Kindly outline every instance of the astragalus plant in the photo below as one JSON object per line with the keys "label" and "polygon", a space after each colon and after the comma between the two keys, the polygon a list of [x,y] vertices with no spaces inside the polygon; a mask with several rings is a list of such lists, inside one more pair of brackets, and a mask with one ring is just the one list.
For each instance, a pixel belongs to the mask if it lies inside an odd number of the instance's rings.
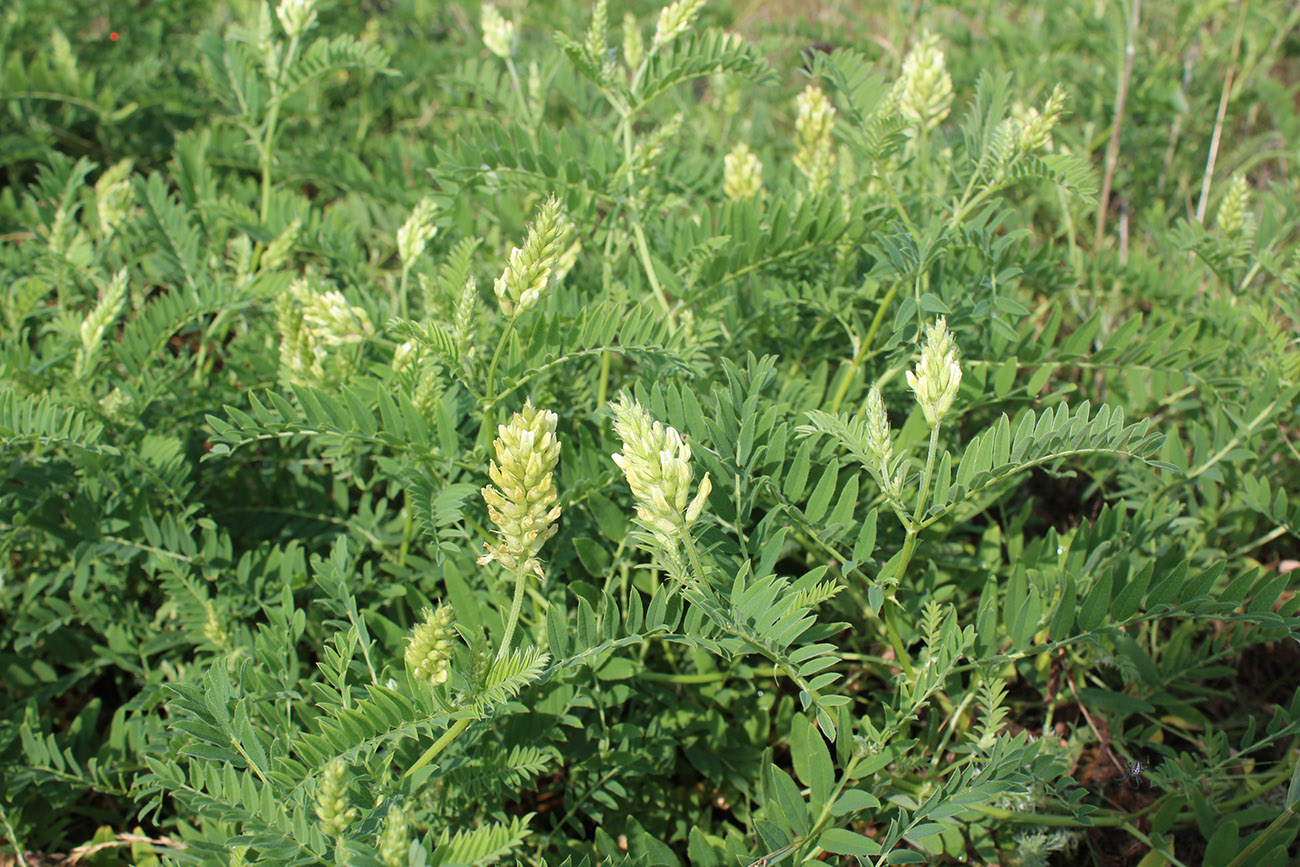
{"label": "astragalus plant", "polygon": [[447,865],[1065,864],[1284,865],[1297,855],[1297,643],[1297,225],[1291,54],[1299,12],[1280,4],[919,4],[854,23],[830,4],[813,18],[775,24],[754,4],[454,3],[181,2],[106,12],[86,0],[34,0],[0,12],[0,334],[0,857],[61,854],[85,863]]}

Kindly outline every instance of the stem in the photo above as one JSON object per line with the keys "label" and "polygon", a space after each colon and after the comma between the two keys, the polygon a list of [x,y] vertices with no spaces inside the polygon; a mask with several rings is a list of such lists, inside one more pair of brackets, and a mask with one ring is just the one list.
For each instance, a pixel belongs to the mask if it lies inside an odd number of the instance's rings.
{"label": "stem", "polygon": [[300,41],[296,34],[290,37],[289,45],[272,86],[273,91],[270,110],[267,116],[265,133],[261,149],[261,198],[260,221],[265,224],[269,215],[271,180],[271,162],[281,100],[280,88],[284,73],[292,65]]}
{"label": "stem", "polygon": [[850,370],[838,387],[831,404],[831,413],[837,412],[846,394],[851,383],[863,361],[870,355],[868,349],[872,345],[882,323],[885,314],[890,307],[900,288],[902,281],[896,281],[890,288],[882,300],[865,337],[858,347],[850,364]]}
{"label": "stem", "polygon": [[833,805],[837,801],[845,786],[850,780],[857,764],[861,761],[862,756],[855,752],[850,761],[839,778],[835,786],[823,804],[819,814],[810,831],[800,842],[792,860],[792,864],[797,865],[804,863],[804,848],[807,842],[818,837],[831,818],[831,810]]}
{"label": "stem", "polygon": [[511,642],[519,619],[527,576],[523,563],[519,563],[516,568],[514,593],[511,610],[508,618],[502,643],[497,654],[497,660],[504,658],[509,651]]}
{"label": "stem", "polygon": [[627,172],[628,196],[628,220],[632,228],[638,254],[652,291],[667,314],[671,315],[671,307],[660,284],[650,256],[648,244],[638,216],[634,209],[637,197],[637,191],[633,157],[632,119],[630,114],[624,114],[621,121],[622,136],[624,148],[624,165]]}
{"label": "stem", "polygon": [[1119,152],[1119,142],[1129,85],[1131,79],[1135,56],[1134,37],[1140,20],[1140,0],[1131,0],[1132,5],[1126,32],[1126,41],[1123,71],[1118,82],[1112,131],[1107,150],[1102,190],[1098,200],[1098,208],[1094,241],[1094,251],[1100,250],[1105,233],[1105,226],[1109,203]]}
{"label": "stem", "polygon": [[1285,809],[1244,849],[1229,863],[1228,867],[1241,867],[1255,862],[1251,860],[1295,815],[1294,806]]}
{"label": "stem", "polygon": [[1222,131],[1236,70],[1236,66],[1239,55],[1248,5],[1248,0],[1243,0],[1239,7],[1240,13],[1231,55],[1231,60],[1225,79],[1217,112],[1195,217],[1198,223],[1203,223],[1219,148]]}
{"label": "stem", "polygon": [[404,778],[408,778],[431,762],[436,756],[460,735],[471,723],[471,718],[462,718],[450,727],[404,774]]}
{"label": "stem", "polygon": [[400,316],[404,319],[408,318],[408,304],[407,293],[408,285],[409,265],[403,262],[399,284],[399,308]]}

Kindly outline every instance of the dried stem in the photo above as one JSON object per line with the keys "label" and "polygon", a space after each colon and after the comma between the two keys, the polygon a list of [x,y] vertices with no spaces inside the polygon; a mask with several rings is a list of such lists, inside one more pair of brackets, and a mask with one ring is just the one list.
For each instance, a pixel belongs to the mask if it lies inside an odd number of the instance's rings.
{"label": "dried stem", "polygon": [[1098,201],[1098,209],[1094,242],[1094,250],[1100,250],[1105,233],[1105,226],[1114,177],[1118,162],[1119,142],[1128,91],[1133,69],[1135,54],[1134,42],[1140,19],[1140,0],[1133,0],[1126,35],[1125,58],[1123,71],[1118,84],[1112,132],[1107,149],[1102,189]]}
{"label": "dried stem", "polygon": [[1203,223],[1209,197],[1223,126],[1236,72],[1248,5],[1248,0],[1242,0],[1240,6],[1238,24],[1235,34],[1230,63],[1225,79],[1218,108],[1197,208],[1195,218],[1198,223]]}

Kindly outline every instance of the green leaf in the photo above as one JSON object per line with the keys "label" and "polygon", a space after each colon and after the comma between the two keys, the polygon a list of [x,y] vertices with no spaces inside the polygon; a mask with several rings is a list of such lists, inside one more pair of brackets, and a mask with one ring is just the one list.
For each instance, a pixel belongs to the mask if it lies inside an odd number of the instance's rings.
{"label": "green leaf", "polygon": [[879,843],[864,835],[841,828],[831,828],[821,834],[816,840],[816,844],[826,851],[833,854],[864,857],[874,857],[880,855],[881,847]]}
{"label": "green leaf", "polygon": [[834,768],[829,751],[821,734],[804,714],[796,714],[793,718],[790,738],[791,756],[796,775],[810,790],[810,804],[813,809],[819,809],[826,801],[834,784]]}

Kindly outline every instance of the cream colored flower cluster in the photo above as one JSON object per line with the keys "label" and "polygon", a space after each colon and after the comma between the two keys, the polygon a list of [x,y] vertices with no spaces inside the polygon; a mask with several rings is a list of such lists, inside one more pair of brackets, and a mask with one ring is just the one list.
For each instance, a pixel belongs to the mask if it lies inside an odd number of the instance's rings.
{"label": "cream colored flower cluster", "polygon": [[904,58],[897,88],[897,97],[900,112],[923,130],[933,129],[949,115],[953,98],[952,80],[946,68],[945,56],[937,35],[926,32]]}
{"label": "cream colored flower cluster", "polygon": [[694,498],[689,497],[693,474],[690,448],[675,429],[654,420],[640,404],[624,394],[612,407],[615,416],[614,429],[623,443],[623,451],[612,455],[613,460],[623,471],[637,503],[638,519],[662,541],[672,542],[677,534],[687,532],[700,515],[711,489],[711,483],[707,472],[701,480]]}
{"label": "cream colored flower cluster", "polygon": [[807,177],[810,194],[817,195],[826,190],[835,160],[832,135],[832,127],[836,111],[822,90],[810,84],[797,97],[795,166]]}
{"label": "cream colored flower cluster", "polygon": [[489,476],[494,484],[481,489],[488,508],[489,516],[498,529],[499,542],[486,546],[487,554],[480,558],[479,563],[499,562],[508,570],[524,569],[542,575],[541,566],[536,557],[542,546],[557,530],[555,523],[560,515],[553,475],[560,453],[560,445],[555,435],[557,416],[554,412],[538,410],[527,401],[522,411],[514,414],[508,424],[498,426],[498,436],[494,443],[496,459],[489,464]]}
{"label": "cream colored flower cluster", "polygon": [[756,155],[751,152],[744,142],[738,144],[724,159],[724,193],[730,201],[739,201],[751,198],[760,193],[762,186],[762,164]]}
{"label": "cream colored flower cluster", "polygon": [[504,273],[494,281],[494,292],[502,312],[508,316],[517,315],[536,305],[543,295],[560,279],[571,264],[569,252],[576,256],[576,250],[568,245],[574,229],[556,198],[550,198],[543,204],[534,222],[530,225],[524,245],[512,249]]}
{"label": "cream colored flower cluster", "polygon": [[705,0],[678,0],[662,10],[658,19],[651,50],[655,51],[671,42],[691,28],[702,7]]}
{"label": "cream colored flower cluster", "polygon": [[317,14],[316,10],[317,0],[282,0],[276,10],[277,16],[287,35],[293,38],[300,38],[317,23]]}
{"label": "cream colored flower cluster", "polygon": [[408,268],[423,254],[427,241],[436,236],[437,228],[433,221],[436,211],[436,206],[432,197],[425,197],[416,206],[397,234],[399,257],[404,268]]}
{"label": "cream colored flower cluster", "polygon": [[517,49],[518,37],[515,24],[504,18],[494,4],[484,3],[481,8],[481,20],[484,43],[491,53],[502,59],[510,59]]}
{"label": "cream colored flower cluster", "polygon": [[951,407],[960,385],[962,374],[957,347],[943,317],[939,317],[934,324],[927,327],[925,343],[922,348],[920,359],[914,371],[906,372],[906,379],[931,426],[938,425]]}
{"label": "cream colored flower cluster", "polygon": [[375,332],[366,310],[349,304],[338,290],[318,292],[310,287],[307,281],[299,279],[276,303],[282,370],[291,381],[312,385],[327,385],[340,381],[352,362],[339,356],[337,350],[344,346],[360,343]]}

